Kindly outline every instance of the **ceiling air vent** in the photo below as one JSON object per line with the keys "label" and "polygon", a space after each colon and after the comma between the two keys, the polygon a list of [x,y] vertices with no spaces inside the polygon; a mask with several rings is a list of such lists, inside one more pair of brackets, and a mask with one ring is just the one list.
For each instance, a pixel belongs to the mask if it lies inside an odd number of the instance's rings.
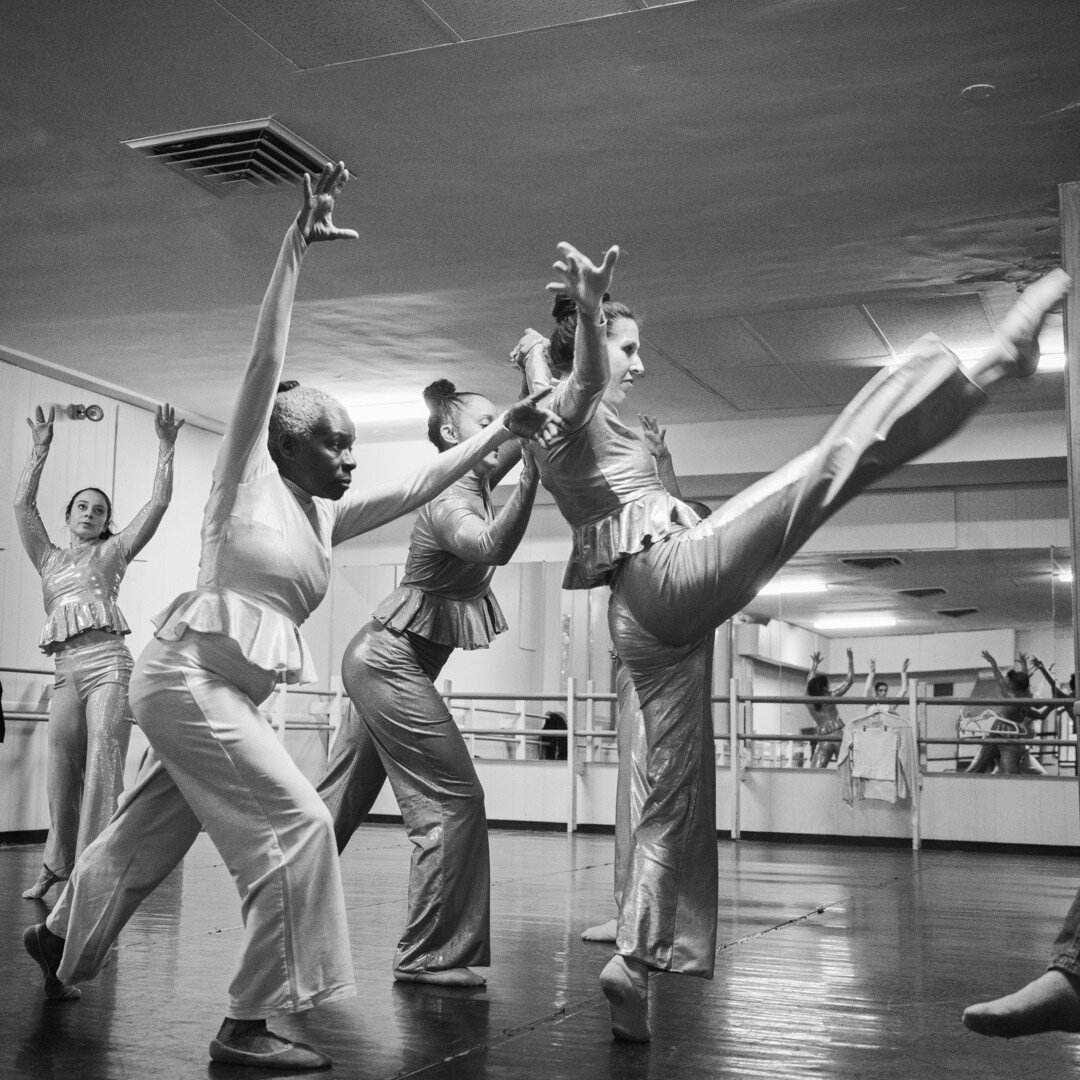
{"label": "ceiling air vent", "polygon": [[975,607],[957,607],[959,608],[938,609],[936,613],[943,616],[956,619],[964,617],[974,613],[977,613],[979,609]]}
{"label": "ceiling air vent", "polygon": [[920,587],[916,588],[907,588],[896,590],[898,594],[914,598],[923,598],[938,595],[945,595],[946,589],[939,587]]}
{"label": "ceiling air vent", "polygon": [[891,567],[898,567],[903,565],[902,561],[895,556],[885,555],[881,556],[870,556],[842,558],[840,561],[846,565],[861,569],[874,570]]}
{"label": "ceiling air vent", "polygon": [[272,118],[260,119],[124,141],[126,145],[163,165],[221,198],[235,193],[275,189],[285,185],[299,185],[304,172],[318,174],[330,158]]}

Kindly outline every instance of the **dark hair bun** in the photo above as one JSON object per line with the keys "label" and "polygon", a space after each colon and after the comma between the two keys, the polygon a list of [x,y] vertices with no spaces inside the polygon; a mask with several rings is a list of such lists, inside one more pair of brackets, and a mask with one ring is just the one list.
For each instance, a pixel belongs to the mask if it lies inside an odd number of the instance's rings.
{"label": "dark hair bun", "polygon": [[572,298],[565,294],[557,294],[552,310],[552,317],[559,320],[571,314],[576,313],[576,303]]}
{"label": "dark hair bun", "polygon": [[283,381],[278,383],[277,393],[280,394],[288,392],[300,386],[300,382],[293,380]]}
{"label": "dark hair bun", "polygon": [[[557,294],[552,311],[552,317],[558,320],[572,314],[576,314],[576,303],[572,298],[565,294]],[[605,292],[602,298],[603,303],[609,302],[611,298],[609,293]]]}
{"label": "dark hair bun", "polygon": [[423,389],[423,399],[429,407],[433,407],[442,402],[455,398],[457,394],[455,385],[446,378],[434,381]]}

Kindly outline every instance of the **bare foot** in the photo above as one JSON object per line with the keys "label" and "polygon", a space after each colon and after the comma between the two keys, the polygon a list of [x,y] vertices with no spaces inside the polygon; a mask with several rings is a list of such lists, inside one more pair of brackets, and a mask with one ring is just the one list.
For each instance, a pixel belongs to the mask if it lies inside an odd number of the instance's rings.
{"label": "bare foot", "polygon": [[617,935],[618,920],[614,918],[604,923],[590,927],[581,933],[581,939],[589,942],[614,943]]}
{"label": "bare foot", "polygon": [[603,969],[600,978],[601,989],[608,1001],[612,1033],[616,1039],[634,1042],[647,1042],[651,1040],[651,1031],[648,1015],[648,968],[639,961],[616,954]]}
{"label": "bare foot", "polygon": [[984,1035],[1009,1038],[1053,1031],[1080,1032],[1080,979],[1053,968],[1013,994],[991,1001],[970,1006],[963,1013],[962,1022],[972,1030]]}
{"label": "bare foot", "polygon": [[473,987],[486,985],[486,978],[466,967],[434,971],[423,970],[414,972],[394,969],[393,976],[396,981],[409,982],[419,982],[429,984],[449,986]]}

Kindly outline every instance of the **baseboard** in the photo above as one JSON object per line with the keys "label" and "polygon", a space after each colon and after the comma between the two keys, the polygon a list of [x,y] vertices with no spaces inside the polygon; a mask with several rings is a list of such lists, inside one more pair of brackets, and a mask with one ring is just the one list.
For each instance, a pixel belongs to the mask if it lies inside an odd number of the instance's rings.
{"label": "baseboard", "polygon": [[44,843],[48,834],[48,830],[21,830],[19,831],[0,832],[0,846],[25,845]]}

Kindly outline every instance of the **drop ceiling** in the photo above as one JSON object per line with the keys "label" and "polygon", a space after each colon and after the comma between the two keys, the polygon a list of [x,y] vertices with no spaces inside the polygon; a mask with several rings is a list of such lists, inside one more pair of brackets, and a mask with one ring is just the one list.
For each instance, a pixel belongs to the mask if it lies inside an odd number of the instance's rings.
{"label": "drop ceiling", "polygon": [[[337,214],[362,240],[311,252],[300,283],[289,362],[290,375],[369,400],[406,400],[437,375],[505,401],[515,390],[504,361],[522,328],[547,325],[543,287],[556,241],[566,238],[597,254],[612,241],[624,246],[615,291],[642,312],[647,374],[634,407],[675,422],[836,410],[887,359],[928,328],[962,351],[984,344],[1022,279],[1058,251],[1056,184],[1080,178],[1080,6],[1047,0],[933,0],[890,6],[871,0],[522,3],[179,0],[164,7],[126,0],[103,5],[65,1],[49,4],[5,3],[0,104],[0,227],[6,240],[0,272],[0,344],[221,420],[232,402],[262,290],[296,199],[288,191],[219,200],[125,148],[123,139],[271,116],[355,172]],[[998,409],[1058,408],[1062,377],[1048,374],[997,395]],[[985,95],[964,94],[973,83],[995,87]]]}

